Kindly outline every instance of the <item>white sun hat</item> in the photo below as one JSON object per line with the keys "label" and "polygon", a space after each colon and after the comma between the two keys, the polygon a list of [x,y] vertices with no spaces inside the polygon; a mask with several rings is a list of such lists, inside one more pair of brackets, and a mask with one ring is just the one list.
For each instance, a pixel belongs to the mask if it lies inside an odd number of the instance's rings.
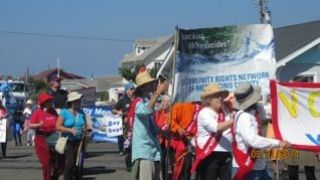
{"label": "white sun hat", "polygon": [[81,94],[77,92],[72,92],[68,94],[67,97],[67,102],[74,102],[72,101],[80,100],[82,98],[82,94]]}

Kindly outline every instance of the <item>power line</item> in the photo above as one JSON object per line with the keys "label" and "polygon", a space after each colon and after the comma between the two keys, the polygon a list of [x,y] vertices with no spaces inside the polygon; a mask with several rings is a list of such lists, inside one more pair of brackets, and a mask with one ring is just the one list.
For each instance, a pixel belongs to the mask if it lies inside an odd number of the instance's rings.
{"label": "power line", "polygon": [[58,34],[52,34],[40,33],[22,32],[12,31],[0,30],[0,33],[12,34],[19,35],[37,36],[49,37],[60,38],[70,38],[75,39],[92,40],[107,41],[124,42],[128,42],[132,43],[135,41],[131,40],[122,39],[112,38],[95,37],[83,36],[68,35]]}

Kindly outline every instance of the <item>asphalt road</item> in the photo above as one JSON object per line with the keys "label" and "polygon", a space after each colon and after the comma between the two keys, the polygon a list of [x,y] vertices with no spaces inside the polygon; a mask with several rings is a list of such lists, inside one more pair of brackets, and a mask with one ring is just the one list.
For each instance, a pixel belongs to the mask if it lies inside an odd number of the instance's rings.
{"label": "asphalt road", "polygon": [[[84,179],[91,180],[105,180],[109,179],[124,180],[132,179],[130,173],[126,172],[124,162],[121,156],[118,154],[116,145],[107,143],[90,143],[88,146],[88,156],[85,160]],[[33,147],[28,146],[24,146],[14,147],[13,143],[12,141],[8,143],[7,154],[8,158],[0,160],[0,180],[38,180],[42,179],[40,164],[36,156],[35,155]],[[62,177],[59,179],[63,179]]]}
{"label": "asphalt road", "polygon": [[[88,155],[85,161],[84,174],[84,179],[91,180],[128,180],[133,179],[130,174],[125,170],[125,166],[123,158],[118,153],[117,149],[117,145],[108,143],[90,143],[87,149]],[[0,160],[0,180],[41,180],[42,178],[41,170],[40,165],[36,156],[35,155],[33,147],[27,146],[23,146],[15,147],[12,141],[8,143],[7,154],[8,158]],[[299,173],[300,180],[306,179],[304,172],[302,168],[300,168],[300,175]],[[319,165],[316,170],[316,177],[320,180],[320,170]],[[59,179],[63,179],[62,177]]]}

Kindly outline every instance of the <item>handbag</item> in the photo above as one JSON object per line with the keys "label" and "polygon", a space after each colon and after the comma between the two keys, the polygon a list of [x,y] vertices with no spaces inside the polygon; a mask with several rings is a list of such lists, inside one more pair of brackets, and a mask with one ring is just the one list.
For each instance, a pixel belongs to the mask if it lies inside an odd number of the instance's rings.
{"label": "handbag", "polygon": [[56,132],[51,133],[49,136],[46,137],[46,141],[49,146],[53,146],[53,148],[56,144],[60,136],[60,133]]}
{"label": "handbag", "polygon": [[60,154],[62,154],[60,155],[64,154],[66,146],[68,139],[68,137],[64,137],[60,135],[62,134],[60,133],[59,137],[55,146],[55,150]]}

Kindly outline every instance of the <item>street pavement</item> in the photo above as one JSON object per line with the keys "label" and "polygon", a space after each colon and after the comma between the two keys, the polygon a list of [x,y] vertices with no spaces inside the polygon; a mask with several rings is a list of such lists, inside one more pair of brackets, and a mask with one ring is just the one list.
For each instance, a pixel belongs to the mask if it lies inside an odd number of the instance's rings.
{"label": "street pavement", "polygon": [[[84,179],[89,180],[114,180],[112,179],[121,180],[125,180],[132,179],[129,173],[125,170],[125,166],[123,158],[119,154],[117,150],[117,146],[113,144],[107,143],[90,143],[88,146],[88,155],[85,161],[84,174]],[[0,160],[0,180],[41,180],[42,178],[40,164],[34,152],[34,148],[29,146],[24,146],[14,147],[14,142],[8,142],[7,154],[8,158]],[[62,177],[59,179],[63,179]]]}
{"label": "street pavement", "polygon": [[[117,145],[108,143],[89,143],[87,150],[88,154],[87,158],[85,160],[84,174],[84,179],[89,180],[128,180],[132,179],[131,175],[125,170],[125,166],[123,158],[119,154],[117,150]],[[12,141],[8,142],[7,154],[8,158],[0,160],[0,180],[41,180],[42,178],[41,170],[40,165],[36,156],[35,155],[33,147],[28,146],[24,146],[14,147],[14,143]],[[301,167],[300,172],[300,180],[306,179],[303,171]],[[320,170],[318,165],[316,172],[317,179],[320,179]],[[59,179],[63,179],[62,177]]]}

